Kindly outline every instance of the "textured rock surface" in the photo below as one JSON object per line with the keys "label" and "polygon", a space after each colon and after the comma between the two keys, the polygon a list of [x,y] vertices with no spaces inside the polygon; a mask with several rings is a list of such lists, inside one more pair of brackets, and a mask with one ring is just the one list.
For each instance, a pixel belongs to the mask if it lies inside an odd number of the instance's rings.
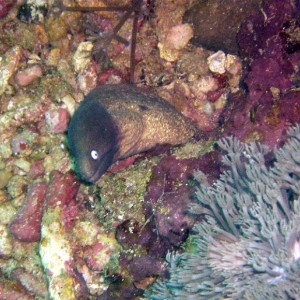
{"label": "textured rock surface", "polygon": [[38,242],[40,239],[41,222],[43,214],[44,196],[46,189],[46,184],[42,183],[30,186],[27,192],[26,201],[11,225],[10,228],[11,233],[18,239],[25,242]]}
{"label": "textured rock surface", "polygon": [[296,37],[300,29],[299,18],[299,0],[294,3],[279,1],[266,1],[262,9],[263,14],[259,14],[251,17],[246,21],[239,31],[238,38],[241,53],[248,67],[244,75],[247,90],[232,96],[229,106],[222,118],[227,123],[225,132],[236,136],[245,141],[258,140],[272,148],[281,141],[288,126],[300,121],[300,95],[298,87],[299,75],[299,61],[300,57],[299,46],[299,41]]}
{"label": "textured rock surface", "polygon": [[236,36],[240,26],[250,15],[259,13],[259,10],[262,0],[203,0],[205,1],[200,1],[187,12],[185,16],[185,20],[193,25],[194,33],[194,37],[192,41],[195,45],[205,47],[212,50],[221,50],[232,53],[238,53],[238,46]]}

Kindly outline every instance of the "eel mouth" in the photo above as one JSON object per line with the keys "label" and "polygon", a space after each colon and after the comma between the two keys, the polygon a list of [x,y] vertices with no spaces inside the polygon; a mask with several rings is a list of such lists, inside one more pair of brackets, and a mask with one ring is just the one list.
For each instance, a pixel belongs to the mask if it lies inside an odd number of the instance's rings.
{"label": "eel mouth", "polygon": [[87,169],[83,167],[79,167],[77,170],[77,173],[79,177],[82,181],[84,181],[88,183],[96,183],[105,172],[105,170],[103,173],[101,168],[97,169],[92,175],[90,171],[87,171]]}
{"label": "eel mouth", "polygon": [[80,177],[81,178],[85,181],[91,183],[96,183],[101,177],[109,168],[112,164],[113,162],[113,158],[115,151],[107,151],[106,153],[101,156],[100,161],[97,162],[97,168],[95,164],[92,168],[89,162],[86,162],[79,166],[78,167],[79,172],[78,173]]}
{"label": "eel mouth", "polygon": [[101,177],[105,172],[99,172],[102,171],[98,169],[94,174],[86,179],[88,182],[92,183],[96,183]]}

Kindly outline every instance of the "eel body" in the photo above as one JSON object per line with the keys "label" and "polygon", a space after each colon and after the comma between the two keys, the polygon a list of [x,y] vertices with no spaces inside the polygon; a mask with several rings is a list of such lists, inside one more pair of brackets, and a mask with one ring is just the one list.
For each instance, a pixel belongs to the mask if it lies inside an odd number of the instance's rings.
{"label": "eel body", "polygon": [[75,159],[76,166],[82,179],[91,182],[95,182],[102,176],[112,163],[116,161],[150,149],[159,144],[165,144],[176,145],[184,143],[194,135],[195,129],[188,119],[178,112],[170,104],[153,94],[130,85],[103,85],[96,88],[89,93],[81,103],[71,120],[68,129],[68,142],[71,154]]}

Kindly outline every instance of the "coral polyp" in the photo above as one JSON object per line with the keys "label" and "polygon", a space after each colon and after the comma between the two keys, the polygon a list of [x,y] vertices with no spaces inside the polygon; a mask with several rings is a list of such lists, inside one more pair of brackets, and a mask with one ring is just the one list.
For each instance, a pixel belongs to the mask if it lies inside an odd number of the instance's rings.
{"label": "coral polyp", "polygon": [[282,148],[274,150],[274,160],[270,159],[268,148],[260,144],[245,144],[232,137],[224,138],[218,142],[219,147],[228,153],[223,157],[223,163],[228,168],[213,185],[209,186],[205,175],[199,171],[195,172],[195,177],[199,185],[196,195],[199,201],[191,206],[191,212],[195,214],[205,214],[205,220],[195,225],[192,237],[192,246],[189,253],[179,254],[170,254],[166,257],[170,265],[170,279],[164,283],[160,282],[155,284],[145,295],[145,299],[296,299],[300,298],[300,243],[299,239],[300,233],[300,187],[299,183],[300,159],[299,151],[300,147],[300,127],[296,126],[288,131],[289,139]]}

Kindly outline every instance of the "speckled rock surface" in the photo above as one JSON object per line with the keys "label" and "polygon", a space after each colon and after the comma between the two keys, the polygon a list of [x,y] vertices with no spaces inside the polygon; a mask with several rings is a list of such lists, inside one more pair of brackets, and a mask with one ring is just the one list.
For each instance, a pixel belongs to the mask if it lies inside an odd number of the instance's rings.
{"label": "speckled rock surface", "polygon": [[236,36],[240,26],[251,14],[260,14],[260,5],[263,0],[203,0],[205,1],[200,1],[188,11],[186,13],[184,20],[193,25],[194,33],[194,37],[192,41],[195,45],[205,47],[215,51],[220,50],[227,51],[231,53],[238,53],[238,46]]}

